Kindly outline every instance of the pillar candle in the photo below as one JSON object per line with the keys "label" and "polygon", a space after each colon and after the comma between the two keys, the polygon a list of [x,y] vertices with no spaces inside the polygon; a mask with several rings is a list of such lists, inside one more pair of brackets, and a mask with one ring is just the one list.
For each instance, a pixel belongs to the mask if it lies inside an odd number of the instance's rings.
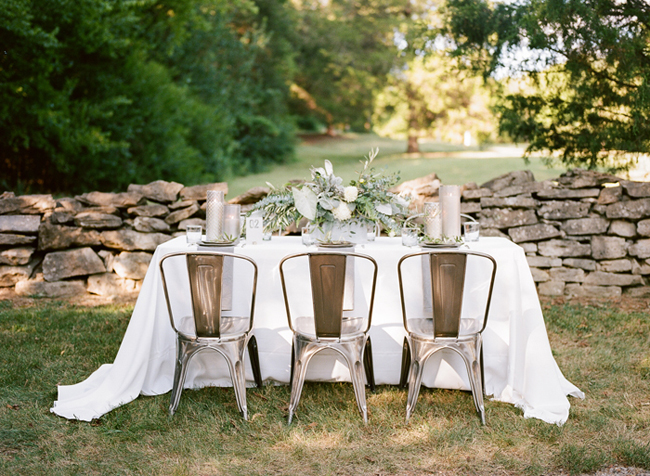
{"label": "pillar candle", "polygon": [[455,238],[461,236],[460,205],[460,187],[456,185],[442,185],[439,190],[439,201],[441,206],[442,220],[442,234],[449,238]]}
{"label": "pillar candle", "polygon": [[237,204],[226,204],[224,208],[224,226],[223,230],[224,234],[233,239],[237,239],[239,237],[241,228],[240,221],[241,205]]}
{"label": "pillar candle", "polygon": [[206,239],[208,242],[219,241],[223,233],[224,201],[224,191],[207,190],[206,220]]}

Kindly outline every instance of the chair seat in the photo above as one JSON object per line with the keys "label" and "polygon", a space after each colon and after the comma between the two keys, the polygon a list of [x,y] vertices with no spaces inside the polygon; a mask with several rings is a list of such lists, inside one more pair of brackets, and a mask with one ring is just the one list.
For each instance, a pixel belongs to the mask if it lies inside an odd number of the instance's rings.
{"label": "chair seat", "polygon": [[[221,325],[221,339],[232,339],[246,334],[249,328],[249,319],[246,317],[232,317],[222,316]],[[177,320],[177,328],[180,334],[188,338],[193,339],[197,337],[193,318],[192,316],[185,316]]]}
{"label": "chair seat", "polygon": [[[352,317],[348,318],[343,318],[341,325],[341,339],[344,340],[357,337],[364,334],[367,324],[366,318],[358,317]],[[311,339],[316,340],[317,336],[316,335],[314,318],[311,316],[302,316],[294,319],[294,331],[302,336]],[[321,337],[321,340],[326,339]]]}
{"label": "chair seat", "polygon": [[[423,339],[433,339],[433,318],[413,318],[409,320],[409,330],[411,334]],[[469,337],[480,332],[482,327],[482,321],[475,319],[460,319],[459,338],[461,339],[464,337]]]}

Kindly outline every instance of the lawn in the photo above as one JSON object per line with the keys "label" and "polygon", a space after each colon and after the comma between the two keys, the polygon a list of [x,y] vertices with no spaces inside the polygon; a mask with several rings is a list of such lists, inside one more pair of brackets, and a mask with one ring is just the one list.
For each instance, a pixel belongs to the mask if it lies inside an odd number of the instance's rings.
{"label": "lawn", "polygon": [[568,422],[561,427],[533,419],[524,419],[520,410],[509,404],[486,401],[487,425],[481,426],[469,392],[422,388],[416,411],[408,424],[404,422],[406,392],[393,386],[381,386],[373,395],[368,392],[369,424],[365,426],[357,411],[351,383],[307,383],[292,427],[286,425],[288,386],[269,386],[248,391],[249,422],[243,421],[237,410],[232,388],[208,388],[184,392],[176,416],[167,417],[169,394],[140,398],[92,422],[67,421],[48,412],[56,396],[56,384],[74,384],[114,358],[132,312],[131,305],[85,307],[64,302],[41,300],[23,306],[5,299],[0,306],[0,474],[37,475],[117,474],[176,475],[360,474],[377,475],[469,474],[530,475],[591,473],[614,464],[650,470],[650,317],[646,301],[629,308],[618,305],[545,303],[544,312],[554,356],[566,377],[586,393],[585,400],[570,398],[571,412]]}
{"label": "lawn", "polygon": [[295,160],[288,164],[274,167],[267,172],[229,180],[229,198],[234,197],[255,186],[264,186],[268,181],[275,186],[280,186],[292,179],[310,179],[310,166],[321,166],[326,158],[334,164],[336,174],[344,178],[346,182],[355,176],[355,172],[360,170],[360,161],[367,155],[371,148],[379,148],[379,154],[374,163],[376,169],[387,173],[398,172],[403,180],[410,180],[435,172],[444,184],[464,184],[470,182],[483,183],[502,174],[516,170],[531,169],[537,181],[554,178],[563,173],[564,169],[548,169],[540,157],[532,157],[527,165],[522,158],[524,149],[520,146],[508,145],[489,146],[484,148],[459,146],[431,141],[421,141],[421,154],[406,154],[406,141],[380,137],[374,134],[345,134],[337,137],[317,136],[304,136],[297,146]]}

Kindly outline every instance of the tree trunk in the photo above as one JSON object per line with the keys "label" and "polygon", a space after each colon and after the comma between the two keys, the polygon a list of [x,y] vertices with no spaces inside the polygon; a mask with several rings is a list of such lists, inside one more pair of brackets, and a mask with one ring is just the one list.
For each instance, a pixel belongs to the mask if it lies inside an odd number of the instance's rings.
{"label": "tree trunk", "polygon": [[415,91],[413,89],[410,83],[406,86],[406,93],[409,110],[409,122],[407,136],[408,134],[407,147],[407,153],[420,153],[417,132],[419,128],[418,113],[416,103]]}
{"label": "tree trunk", "polygon": [[420,152],[419,148],[418,137],[414,134],[413,134],[409,131],[407,147],[407,153],[418,153]]}

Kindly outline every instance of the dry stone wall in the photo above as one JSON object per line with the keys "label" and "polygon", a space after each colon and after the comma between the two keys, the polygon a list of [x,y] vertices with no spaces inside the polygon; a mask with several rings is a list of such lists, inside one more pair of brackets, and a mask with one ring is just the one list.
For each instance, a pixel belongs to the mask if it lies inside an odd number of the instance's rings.
{"label": "dry stone wall", "polygon": [[18,295],[62,297],[86,293],[111,296],[138,292],[156,247],[175,236],[183,233],[187,225],[195,223],[205,225],[205,198],[207,189],[227,191],[227,183],[216,183],[189,187],[173,182],[158,181],[145,185],[130,185],[124,193],[91,192],[72,198],[55,199],[50,195],[15,196],[11,191],[0,194],[0,288],[13,287]]}
{"label": "dry stone wall", "polygon": [[[529,171],[518,171],[498,177],[479,186],[473,183],[462,185],[462,212],[475,217],[481,224],[482,236],[502,236],[524,247],[539,294],[619,299],[623,294],[650,298],[650,183],[629,181],[610,175],[576,169],[551,180],[537,182]],[[146,185],[130,185],[124,193],[91,192],[72,198],[55,199],[49,195],[14,196],[10,191],[0,195],[0,288],[14,288],[19,295],[58,297],[87,293],[109,296],[138,292],[156,246],[183,232],[188,224],[198,223],[205,226],[205,200],[207,189],[227,190],[227,183],[218,183],[187,187],[179,183],[157,181]],[[395,190],[412,194],[414,206],[436,198],[440,181],[434,173],[426,177],[402,184]],[[230,201],[247,206],[264,197],[269,189],[258,187]]]}
{"label": "dry stone wall", "polygon": [[482,236],[500,236],[508,238],[523,247],[540,295],[558,295],[618,299],[624,294],[636,297],[650,297],[648,282],[650,275],[650,183],[629,181],[607,174],[575,169],[553,180],[537,182],[529,171],[515,172],[499,177],[480,186],[469,184],[464,186],[462,210],[476,218],[481,224]]}

